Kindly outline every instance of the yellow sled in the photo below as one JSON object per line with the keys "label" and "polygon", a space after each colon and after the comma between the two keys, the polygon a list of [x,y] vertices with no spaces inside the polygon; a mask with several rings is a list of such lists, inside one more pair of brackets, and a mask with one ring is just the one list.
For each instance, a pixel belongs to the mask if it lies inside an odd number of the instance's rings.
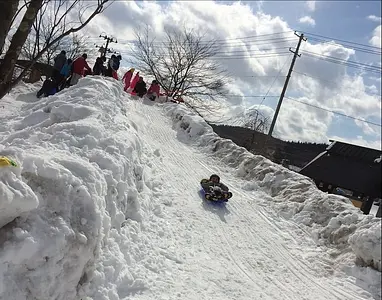
{"label": "yellow sled", "polygon": [[12,166],[17,167],[16,161],[15,163],[12,159],[2,156],[0,156],[0,167]]}

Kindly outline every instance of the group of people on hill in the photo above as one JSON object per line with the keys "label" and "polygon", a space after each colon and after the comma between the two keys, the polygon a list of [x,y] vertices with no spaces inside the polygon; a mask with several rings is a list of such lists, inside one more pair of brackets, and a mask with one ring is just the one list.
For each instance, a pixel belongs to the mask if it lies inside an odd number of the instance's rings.
{"label": "group of people on hill", "polygon": [[73,61],[72,59],[66,57],[66,51],[62,50],[54,59],[54,63],[53,68],[52,75],[44,81],[42,88],[37,92],[37,97],[53,95],[56,93],[69,86],[77,84],[80,78],[84,76],[92,74],[92,71],[87,62],[87,54],[85,53],[81,56],[77,58]]}
{"label": "group of people on hill", "polygon": [[122,80],[124,84],[124,91],[126,92],[130,91],[132,95],[136,95],[141,98],[145,95],[152,101],[153,101],[160,96],[160,86],[158,80],[153,80],[148,90],[147,89],[147,85],[142,76],[141,77],[138,71],[134,77],[133,77],[135,69],[132,68],[126,72],[123,77]]}
{"label": "group of people on hill", "polygon": [[[66,57],[66,51],[62,50],[54,59],[53,71],[51,76],[45,80],[41,89],[37,93],[37,97],[53,95],[67,87],[77,84],[80,78],[90,75],[99,75],[113,78],[118,80],[117,72],[119,69],[122,58],[121,55],[112,55],[105,66],[106,57],[102,56],[97,58],[92,70],[87,62],[87,54],[85,53],[73,61],[72,59]],[[145,95],[151,100],[154,101],[160,96],[160,86],[158,80],[153,80],[148,90],[147,85],[143,78],[138,71],[133,77],[135,69],[131,68],[124,75],[122,79],[124,86],[124,91],[136,95],[141,98]]]}
{"label": "group of people on hill", "polygon": [[119,68],[122,59],[121,55],[112,55],[107,64],[107,66],[103,66],[106,61],[106,57],[98,57],[92,69],[87,62],[87,54],[85,53],[73,61],[72,59],[66,57],[66,51],[62,50],[54,59],[53,70],[51,76],[45,80],[41,89],[37,93],[37,97],[53,95],[58,92],[67,87],[77,84],[80,78],[90,75],[100,75],[112,77],[118,80],[117,72]]}

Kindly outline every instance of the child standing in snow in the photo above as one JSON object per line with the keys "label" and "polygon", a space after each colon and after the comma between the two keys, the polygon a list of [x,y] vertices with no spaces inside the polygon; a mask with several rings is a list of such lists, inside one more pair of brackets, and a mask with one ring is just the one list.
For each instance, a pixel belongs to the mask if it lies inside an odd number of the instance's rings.
{"label": "child standing in snow", "polygon": [[84,70],[87,69],[91,75],[92,71],[88,64],[86,60],[87,59],[87,55],[85,52],[83,55],[75,60],[74,59],[73,65],[73,69],[72,76],[70,81],[70,85],[74,85],[78,83],[79,79],[84,75]]}
{"label": "child standing in snow", "polygon": [[65,88],[67,79],[68,79],[71,74],[72,64],[72,59],[67,59],[66,63],[65,63],[60,72],[61,77],[59,82],[58,85],[58,89],[56,90],[60,91]]}

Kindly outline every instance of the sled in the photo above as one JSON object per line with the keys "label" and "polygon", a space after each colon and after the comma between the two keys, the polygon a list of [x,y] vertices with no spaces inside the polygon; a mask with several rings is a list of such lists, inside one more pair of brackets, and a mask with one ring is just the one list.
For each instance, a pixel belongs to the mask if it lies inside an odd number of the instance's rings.
{"label": "sled", "polygon": [[212,193],[207,192],[202,188],[200,191],[200,193],[205,201],[207,201],[211,203],[216,203],[216,204],[220,203],[224,203],[228,202],[228,198],[229,200],[232,196],[232,194],[231,192],[227,192],[223,195],[221,197],[217,197]]}

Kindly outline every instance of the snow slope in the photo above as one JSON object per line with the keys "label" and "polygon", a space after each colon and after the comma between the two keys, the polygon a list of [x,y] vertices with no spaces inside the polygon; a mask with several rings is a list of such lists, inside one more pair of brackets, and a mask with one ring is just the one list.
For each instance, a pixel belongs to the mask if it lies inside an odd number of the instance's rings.
{"label": "snow slope", "polygon": [[[231,142],[217,137],[203,120],[181,106],[173,104],[159,105],[131,98],[124,93],[120,84],[109,78],[84,78],[79,84],[51,97],[39,100],[32,93],[2,100],[12,105],[0,122],[0,155],[9,155],[19,163],[19,168],[0,168],[0,264],[0,299],[106,299],[377,299],[380,295],[380,273],[369,268],[354,265],[356,257],[365,264],[381,268],[381,231],[380,219],[364,216],[342,197],[326,195],[315,189],[310,181],[259,156],[254,156]],[[222,179],[232,189],[234,196],[225,207],[212,206],[202,201],[198,193],[200,180],[213,172],[221,174]]]}

